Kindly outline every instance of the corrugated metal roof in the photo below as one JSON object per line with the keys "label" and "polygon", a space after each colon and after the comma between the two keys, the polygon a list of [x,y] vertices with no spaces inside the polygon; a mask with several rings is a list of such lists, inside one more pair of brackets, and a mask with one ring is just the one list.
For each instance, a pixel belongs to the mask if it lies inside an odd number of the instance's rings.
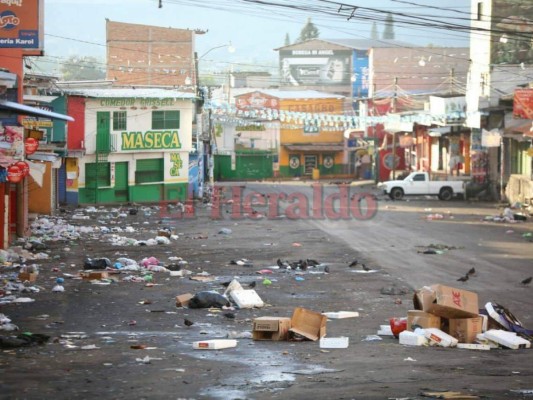
{"label": "corrugated metal roof", "polygon": [[186,99],[196,99],[196,94],[169,89],[147,88],[132,89],[114,88],[106,88],[104,89],[62,89],[67,94],[95,98],[163,98]]}
{"label": "corrugated metal roof", "polygon": [[25,101],[35,102],[46,103],[50,103],[54,100],[58,98],[58,96],[51,96],[33,95],[24,95],[23,97]]}
{"label": "corrugated metal roof", "polygon": [[252,90],[248,92],[240,94],[242,95],[250,93],[259,92],[265,94],[269,96],[274,97],[281,99],[317,99],[332,98],[341,99],[345,98],[345,96],[323,92],[312,90],[289,90],[263,89],[261,90]]}

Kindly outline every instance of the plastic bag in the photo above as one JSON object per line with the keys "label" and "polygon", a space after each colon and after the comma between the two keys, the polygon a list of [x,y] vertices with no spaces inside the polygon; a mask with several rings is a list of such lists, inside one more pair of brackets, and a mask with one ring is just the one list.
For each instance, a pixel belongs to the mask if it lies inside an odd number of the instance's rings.
{"label": "plastic bag", "polygon": [[222,295],[216,292],[210,291],[203,291],[205,292],[200,292],[194,295],[192,299],[189,301],[188,306],[190,308],[209,308],[213,307],[217,308],[221,308],[225,306],[230,306],[230,303],[228,299]]}
{"label": "plastic bag", "polygon": [[111,261],[107,258],[98,258],[96,259],[87,257],[84,261],[84,270],[105,269],[112,266],[112,265]]}
{"label": "plastic bag", "polygon": [[395,338],[399,338],[399,334],[403,331],[407,329],[407,319],[405,318],[390,318],[389,322],[390,324],[391,330]]}

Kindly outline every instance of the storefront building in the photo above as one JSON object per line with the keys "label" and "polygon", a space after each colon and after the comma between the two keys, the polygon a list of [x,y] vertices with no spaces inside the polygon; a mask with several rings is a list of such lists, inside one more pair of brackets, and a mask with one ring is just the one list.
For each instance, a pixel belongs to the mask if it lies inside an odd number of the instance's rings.
{"label": "storefront building", "polygon": [[66,173],[67,200],[79,204],[98,203],[154,202],[186,199],[188,190],[189,156],[192,145],[192,123],[195,98],[193,94],[163,89],[85,89],[66,91],[68,112],[74,115],[83,114],[82,122],[75,123],[69,128]]}

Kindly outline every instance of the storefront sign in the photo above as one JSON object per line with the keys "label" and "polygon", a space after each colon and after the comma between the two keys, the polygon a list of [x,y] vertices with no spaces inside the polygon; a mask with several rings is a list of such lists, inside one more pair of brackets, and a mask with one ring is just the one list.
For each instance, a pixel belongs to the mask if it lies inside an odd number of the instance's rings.
{"label": "storefront sign", "polygon": [[7,168],[7,178],[9,182],[13,183],[17,183],[21,181],[23,177],[23,174],[21,170],[17,165],[13,164]]}
{"label": "storefront sign", "polygon": [[172,166],[170,170],[170,176],[176,177],[180,175],[179,173],[181,169],[183,166],[183,162],[179,153],[174,153],[170,154],[170,161],[172,162]]}
{"label": "storefront sign", "polygon": [[172,106],[176,103],[174,98],[142,98],[138,99],[134,98],[104,98],[100,100],[100,105],[104,107],[120,107],[124,106],[129,107],[133,106],[142,107],[159,107]]}
{"label": "storefront sign", "polygon": [[146,132],[122,132],[122,150],[144,150],[167,149],[181,149],[181,144],[178,131],[148,131]]}
{"label": "storefront sign", "polygon": [[533,89],[516,89],[514,93],[513,114],[514,117],[528,119],[533,119]]}
{"label": "storefront sign", "polygon": [[52,128],[53,126],[53,121],[49,119],[39,119],[30,117],[22,119],[22,124],[25,128],[29,129],[34,128]]}
{"label": "storefront sign", "polygon": [[334,160],[333,156],[324,156],[323,161],[323,166],[328,169],[332,168],[334,165]]}
{"label": "storefront sign", "polygon": [[0,48],[38,49],[42,49],[42,37],[43,31],[42,27],[43,15],[43,0],[37,0],[29,1],[27,0],[2,0],[0,3]]}
{"label": "storefront sign", "polygon": [[25,140],[24,145],[26,154],[30,155],[34,153],[38,149],[39,145],[39,141],[38,143],[37,139],[33,138],[30,137]]}
{"label": "storefront sign", "polygon": [[300,159],[299,155],[291,155],[289,158],[289,167],[292,169],[298,169],[300,166]]}
{"label": "storefront sign", "polygon": [[21,170],[22,177],[25,177],[29,175],[29,172],[30,168],[27,162],[23,161],[19,161],[14,164]]}

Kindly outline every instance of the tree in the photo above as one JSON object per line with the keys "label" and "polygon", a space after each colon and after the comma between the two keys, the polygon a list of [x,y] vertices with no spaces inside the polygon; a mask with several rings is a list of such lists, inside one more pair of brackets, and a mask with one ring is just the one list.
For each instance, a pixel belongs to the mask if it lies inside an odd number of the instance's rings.
{"label": "tree", "polygon": [[395,39],[394,26],[394,22],[393,17],[391,13],[388,13],[388,14],[385,20],[385,29],[384,29],[382,38],[385,39]]}
{"label": "tree", "polygon": [[289,33],[286,33],[284,44],[286,46],[290,45],[291,43]]}
{"label": "tree", "polygon": [[318,28],[313,24],[310,17],[309,17],[305,26],[302,28],[298,42],[303,42],[307,40],[314,39],[318,38],[320,33],[319,32]]}
{"label": "tree", "polygon": [[372,25],[371,32],[371,39],[377,40],[378,38],[379,40],[379,34],[377,29],[377,25],[375,21],[374,21]]}
{"label": "tree", "polygon": [[103,63],[99,61],[96,57],[90,56],[78,56],[74,55],[69,57],[63,64],[61,68],[62,79],[67,81],[76,80],[97,80],[105,78],[105,71],[103,67]]}

